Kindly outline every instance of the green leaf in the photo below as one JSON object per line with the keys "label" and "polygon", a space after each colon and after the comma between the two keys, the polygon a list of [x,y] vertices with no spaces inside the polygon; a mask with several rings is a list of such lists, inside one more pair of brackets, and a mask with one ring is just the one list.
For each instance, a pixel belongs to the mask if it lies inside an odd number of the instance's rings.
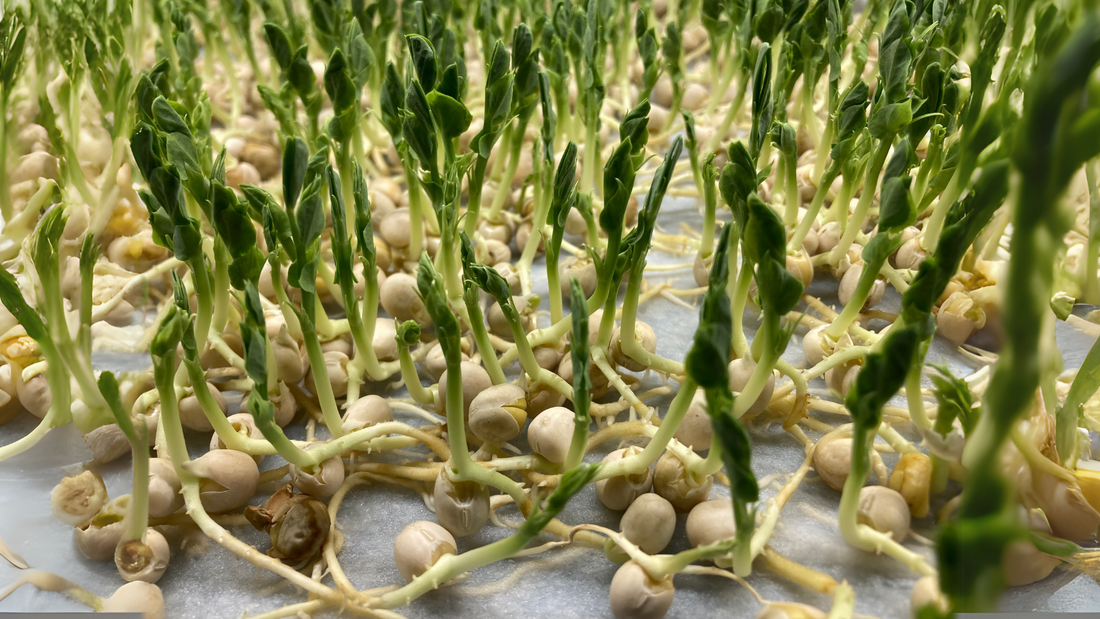
{"label": "green leaf", "polygon": [[760,47],[753,76],[753,88],[752,111],[753,124],[750,131],[749,152],[754,163],[758,156],[771,127],[773,104],[771,97],[772,75],[772,58],[769,44],[765,43]]}
{"label": "green leaf", "polygon": [[303,193],[301,203],[296,211],[297,236],[296,241],[300,249],[307,248],[319,239],[325,227],[325,214],[320,192],[321,184],[321,179],[317,179],[308,186]]}
{"label": "green leaf", "polygon": [[149,347],[150,354],[155,360],[165,358],[169,356],[175,356],[177,347],[191,319],[189,315],[185,315],[177,306],[170,305]]}
{"label": "green leaf", "polygon": [[[752,441],[743,425],[733,418],[732,413],[734,399],[727,384],[714,388],[706,389],[707,411],[714,435],[721,447],[721,456],[730,480],[731,498],[734,502],[736,511],[737,503],[745,504],[759,500],[759,486],[751,467]],[[742,527],[744,523],[738,523],[738,528]]]}
{"label": "green leaf", "polygon": [[870,432],[875,430],[881,422],[883,408],[889,400],[903,385],[909,369],[916,360],[919,345],[921,340],[919,331],[912,325],[906,325],[902,328],[890,329],[879,350],[869,353],[864,359],[864,363],[854,385],[845,399],[845,406],[850,411],[856,432]]}
{"label": "green leaf", "polygon": [[649,137],[648,128],[648,118],[651,108],[648,99],[643,99],[624,116],[619,126],[620,139],[629,139],[632,153],[634,157],[635,168],[640,167],[640,157],[644,157],[644,150]]}
{"label": "green leaf", "polygon": [[974,406],[974,398],[966,382],[952,375],[948,367],[942,364],[930,364],[937,373],[929,375],[933,385],[933,394],[937,403],[937,413],[934,428],[936,432],[945,437],[952,429],[954,420],[958,419],[961,423],[964,436],[968,436],[976,424],[978,417],[978,411]]}
{"label": "green leaf", "polygon": [[437,143],[429,105],[424,92],[419,82],[411,82],[406,92],[405,104],[408,112],[403,117],[402,135],[418,158],[422,169],[431,173],[433,178],[438,174],[436,161]]}
{"label": "green leaf", "polygon": [[292,57],[289,69],[287,71],[287,79],[302,99],[304,104],[309,108],[308,101],[316,89],[316,77],[308,60],[308,47],[304,45],[297,49]]}
{"label": "green leaf", "polygon": [[396,340],[399,346],[407,348],[417,345],[420,341],[421,330],[419,324],[412,320],[408,320],[398,325],[396,329]]}
{"label": "green leaf", "polygon": [[587,302],[582,286],[575,278],[570,278],[570,302],[572,325],[570,344],[573,369],[573,381],[575,409],[579,417],[584,417],[576,421],[586,424],[590,400],[589,350],[588,333],[588,319]]}
{"label": "green leaf", "polygon": [[373,270],[376,263],[376,251],[374,243],[372,220],[372,215],[365,177],[357,161],[353,161],[353,189],[355,216],[355,229],[359,250],[366,261],[370,271],[363,274],[368,277],[374,277]]}
{"label": "green leaf", "polygon": [[695,121],[693,113],[686,109],[682,109],[680,112],[684,122],[684,131],[685,137],[690,149],[695,150],[697,147],[696,140]]}
{"label": "green leaf", "polygon": [[625,210],[633,188],[636,171],[633,164],[632,155],[633,148],[629,137],[625,137],[608,159],[604,169],[603,193],[605,202],[604,207],[600,214],[599,223],[604,230],[609,232],[621,230],[625,214]]}
{"label": "green leaf", "polygon": [[729,296],[726,292],[728,276],[728,255],[731,236],[734,226],[728,225],[723,228],[717,244],[705,294],[700,309],[699,323],[690,348],[685,358],[685,367],[688,375],[704,388],[716,388],[724,385],[728,387],[728,360],[732,337],[732,317]]}
{"label": "green leaf", "polygon": [[457,138],[469,128],[473,118],[471,113],[464,104],[447,95],[437,91],[426,94],[426,99],[443,137],[448,140]]}
{"label": "green leaf", "polygon": [[227,187],[220,182],[215,181],[212,185],[213,223],[220,238],[224,241],[232,257],[238,258],[243,256],[256,245],[256,235],[250,219],[231,188]]}
{"label": "green leaf", "polygon": [[430,41],[423,36],[415,34],[408,34],[406,38],[410,62],[415,71],[418,80],[424,91],[429,92],[435,88],[437,72],[435,50]]}
{"label": "green leaf", "polygon": [[401,79],[393,63],[389,62],[386,67],[380,97],[381,119],[383,124],[392,137],[396,145],[402,141],[402,128],[401,111],[404,106],[404,96]]}
{"label": "green leaf", "polygon": [[330,234],[330,240],[335,270],[335,280],[344,289],[350,289],[357,280],[353,272],[353,261],[351,245],[348,235],[345,205],[342,194],[340,177],[335,169],[330,165],[325,168],[330,199],[330,210],[333,222],[333,227]]}
{"label": "green leaf", "polygon": [[885,139],[898,134],[909,125],[913,117],[910,99],[905,99],[897,103],[888,104],[881,107],[873,113],[868,124],[868,129],[871,135],[878,139]]}
{"label": "green leaf", "polygon": [[534,512],[524,521],[516,535],[523,539],[532,539],[540,533],[561,511],[572,497],[578,493],[595,477],[601,465],[593,463],[584,463],[564,473],[557,487],[547,500],[545,507]]}
{"label": "green leaf", "polygon": [[880,41],[879,64],[880,86],[883,90],[883,100],[889,105],[906,97],[912,60],[912,51],[910,47],[910,37],[911,27],[907,3],[903,1],[894,4],[885,30]]}
{"label": "green leaf", "polygon": [[0,301],[16,319],[30,337],[37,342],[52,342],[47,329],[41,317],[36,310],[29,305],[23,295],[13,275],[5,269],[0,269]]}
{"label": "green leaf", "polygon": [[284,202],[288,211],[294,211],[304,183],[309,154],[306,142],[297,136],[287,138],[284,143],[282,167],[283,173],[282,178]]}
{"label": "green leaf", "polygon": [[158,129],[166,133],[177,133],[187,137],[189,140],[194,138],[187,124],[167,100],[163,96],[159,96],[152,102],[152,115]]}
{"label": "green leaf", "polygon": [[479,264],[470,264],[466,276],[476,282],[478,286],[495,299],[504,311],[506,305],[512,305],[511,293],[509,284],[500,273],[491,267]]}
{"label": "green leaf", "polygon": [[289,69],[293,55],[293,52],[289,38],[284,29],[278,25],[267,21],[263,26],[265,40],[267,41],[272,56],[284,73]]}
{"label": "green leaf", "polygon": [[341,50],[337,48],[333,52],[326,67],[324,78],[325,89],[333,106],[335,112],[338,116],[345,111],[356,107],[358,103],[358,96],[357,89],[350,76],[346,58]]}
{"label": "green leaf", "polygon": [[1085,402],[1095,394],[1100,387],[1100,340],[1097,340],[1090,349],[1072,382],[1063,404],[1062,408],[1073,411],[1075,417],[1079,416],[1081,409]]}
{"label": "green leaf", "polygon": [[547,169],[552,165],[554,158],[554,139],[556,128],[556,120],[553,105],[550,78],[548,72],[542,71],[539,75],[539,88],[541,111],[543,120],[540,131],[543,149],[543,156]]}
{"label": "green leaf", "polygon": [[[252,283],[248,282],[245,288],[245,310],[240,326],[244,354],[245,370],[254,383],[252,393],[264,394],[268,393],[267,346],[266,328],[260,303],[258,291]],[[259,309],[259,317],[255,315]]]}

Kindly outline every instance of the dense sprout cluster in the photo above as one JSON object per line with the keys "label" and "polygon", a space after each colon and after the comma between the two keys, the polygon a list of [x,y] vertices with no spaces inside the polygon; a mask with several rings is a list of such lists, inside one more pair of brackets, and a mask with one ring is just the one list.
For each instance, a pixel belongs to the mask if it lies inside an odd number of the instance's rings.
{"label": "dense sprout cluster", "polygon": [[[781,555],[769,545],[801,484],[822,483],[837,493],[834,524],[851,547],[888,556],[914,572],[911,611],[920,618],[994,608],[1004,588],[1040,581],[1060,565],[1092,570],[1100,518],[1100,469],[1093,446],[1100,427],[1100,346],[1069,373],[1053,341],[1057,320],[1095,337],[1100,331],[1085,304],[1100,304],[1100,11],[1084,0],[522,0],[222,0],[48,0],[0,4],[0,424],[29,413],[42,420],[28,435],[3,434],[0,463],[32,448],[50,429],[74,423],[92,451],[85,471],[59,480],[50,498],[88,560],[113,561],[125,585],[104,599],[54,575],[29,569],[0,598],[25,583],[73,597],[95,609],[166,614],[158,581],[172,566],[167,527],[195,527],[229,552],[298,586],[306,600],[260,616],[279,617],[336,611],[382,617],[488,564],[576,545],[619,565],[607,591],[615,617],[662,618],[673,606],[678,575],[721,576],[745,586],[761,604],[757,617],[853,617],[856,599],[843,564],[826,574]],[[386,483],[418,491],[435,517],[405,525],[393,542],[393,563],[407,583],[359,591],[341,565],[340,505],[354,488]],[[686,355],[674,360],[657,352],[667,332],[638,318],[643,303],[663,303],[699,320]],[[777,426],[803,465],[766,483],[753,472],[754,433]],[[757,569],[831,598],[830,610],[758,596],[750,578]],[[569,516],[568,501],[588,486],[618,522],[617,530]],[[120,374],[92,369],[97,349],[149,354],[151,368]],[[110,498],[98,466],[132,457],[133,492]],[[663,205],[675,197],[697,208],[697,224],[671,233],[657,224]],[[974,364],[963,379],[928,355],[936,337]],[[269,535],[266,549],[240,542],[230,528],[246,524]],[[490,525],[511,530],[479,548],[464,541]],[[686,514],[687,550],[668,554],[680,514]],[[916,520],[936,530],[933,554],[911,530]],[[651,252],[687,258],[673,266],[649,264]],[[650,281],[672,267],[688,287]],[[0,542],[0,553],[18,568],[30,567]]]}

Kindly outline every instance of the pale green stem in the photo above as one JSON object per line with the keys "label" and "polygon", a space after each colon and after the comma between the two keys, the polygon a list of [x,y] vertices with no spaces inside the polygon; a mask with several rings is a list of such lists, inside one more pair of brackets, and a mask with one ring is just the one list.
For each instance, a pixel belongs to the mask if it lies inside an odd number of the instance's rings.
{"label": "pale green stem", "polygon": [[313,377],[317,397],[321,407],[324,421],[332,436],[337,437],[341,436],[342,432],[341,426],[342,422],[330,381],[323,353],[315,333],[309,333],[304,338]]}
{"label": "pale green stem", "polygon": [[[844,231],[840,240],[829,257],[828,262],[835,265],[839,263],[842,257],[846,255],[866,217],[867,212],[877,191],[879,176],[884,165],[893,140],[894,135],[887,135],[880,141],[874,153],[871,164],[867,169],[863,189],[857,206]],[[846,207],[842,203],[841,208]]]}
{"label": "pale green stem", "polygon": [[623,353],[632,359],[649,368],[666,374],[685,375],[684,363],[671,360],[645,350],[637,340],[635,330],[638,307],[638,302],[641,292],[642,268],[634,268],[631,272],[622,309],[622,314],[620,328],[620,345]]}
{"label": "pale green stem", "polygon": [[744,333],[743,318],[749,290],[752,279],[752,263],[743,257],[740,271],[734,289],[731,308],[733,332],[732,339],[732,347],[735,354],[739,357],[745,356],[749,349],[748,341]]}
{"label": "pale green stem", "polygon": [[919,363],[914,363],[907,374],[905,384],[906,398],[908,406],[910,417],[919,429],[927,430],[932,428],[932,423],[928,416],[924,403],[921,391],[921,369],[922,365]]}
{"label": "pale green stem", "polygon": [[486,330],[483,314],[476,300],[481,296],[479,291],[477,295],[473,300],[464,295],[467,310],[470,317],[470,324],[478,350],[481,355],[483,363],[494,385],[506,384],[507,380],[504,374],[491,341]]}
{"label": "pale green stem", "polygon": [[681,385],[655,435],[641,452],[613,462],[602,464],[593,481],[619,476],[639,474],[655,462],[665,450],[685,415],[696,390],[696,382],[688,376]]}
{"label": "pale green stem", "polygon": [[[822,176],[818,176],[818,184],[813,198],[804,216],[798,224],[788,244],[788,251],[797,251],[801,249],[802,243],[812,227],[834,181],[840,170],[840,166],[836,166],[827,170]],[[845,195],[846,191],[842,188],[838,197]]]}
{"label": "pale green stem", "polygon": [[888,257],[884,255],[881,260],[876,260],[864,263],[855,291],[839,316],[826,328],[825,333],[834,340],[838,340],[848,329],[858,317],[878,277],[883,265]]}
{"label": "pale green stem", "polygon": [[419,404],[424,405],[434,405],[435,401],[435,397],[431,390],[424,387],[420,381],[418,373],[408,347],[399,344],[399,361],[403,380],[410,393],[411,397]]}

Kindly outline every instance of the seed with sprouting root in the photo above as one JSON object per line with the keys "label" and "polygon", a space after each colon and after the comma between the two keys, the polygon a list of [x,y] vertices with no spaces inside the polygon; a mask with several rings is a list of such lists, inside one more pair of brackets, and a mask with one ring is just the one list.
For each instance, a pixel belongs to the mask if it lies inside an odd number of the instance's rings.
{"label": "seed with sprouting root", "polygon": [[961,345],[976,331],[985,326],[986,314],[966,292],[960,291],[952,294],[939,308],[936,312],[937,332],[956,344]]}
{"label": "seed with sprouting root", "polygon": [[[1046,578],[1061,562],[1058,558],[1040,551],[1030,539],[1021,539],[1009,543],[1003,551],[1002,562],[1006,584],[1011,587],[1027,585]],[[1029,528],[1043,534],[1051,534],[1051,528],[1043,514],[1038,510],[1026,510],[1021,505],[1022,520],[1028,523]]]}
{"label": "seed with sprouting root", "polygon": [[686,533],[690,544],[694,547],[698,547],[733,538],[737,532],[733,517],[732,502],[727,498],[717,498],[701,502],[690,511],[686,521]]}
{"label": "seed with sprouting root", "polygon": [[300,347],[290,334],[284,322],[271,340],[272,351],[275,358],[278,377],[281,381],[296,383],[304,377],[306,367],[303,360]]}
{"label": "seed with sprouting root", "polygon": [[826,342],[827,338],[824,332],[828,325],[820,325],[808,331],[803,338],[802,343],[803,352],[806,362],[811,366],[816,365],[832,352],[832,346]]}
{"label": "seed with sprouting root", "polygon": [[[437,382],[442,382],[441,377],[445,374],[447,367],[446,359],[442,349],[438,342],[434,342],[430,346],[424,358],[424,364],[433,380]],[[469,341],[462,338],[461,343],[460,358],[461,362],[468,362],[470,359],[469,355],[470,349]]]}
{"label": "seed with sprouting root", "polygon": [[666,615],[673,601],[674,591],[672,575],[662,580],[653,579],[637,562],[632,560],[625,563],[617,570],[610,587],[609,599],[611,610],[617,619],[660,619]]}
{"label": "seed with sprouting root", "polygon": [[[323,353],[328,380],[334,397],[339,398],[346,395],[349,381],[347,366],[350,360],[348,355],[338,350],[332,350]],[[314,381],[314,371],[307,372],[306,385],[310,392],[316,394],[316,385]]]}
{"label": "seed with sprouting root", "polygon": [[[606,507],[613,510],[625,510],[641,495],[649,492],[652,487],[652,470],[648,467],[641,473],[637,474],[611,477],[596,482],[596,488],[597,496]],[[631,446],[613,451],[603,458],[602,463],[607,464],[626,458],[634,456],[642,452],[642,448],[635,446]]]}
{"label": "seed with sprouting root", "polygon": [[11,376],[12,365],[8,363],[0,366],[0,425],[7,423],[19,416],[24,410],[18,399],[18,395]]}
{"label": "seed with sprouting root", "polygon": [[487,254],[485,264],[490,264],[511,263],[512,253],[508,245],[499,241],[492,239],[485,241],[485,249]]}
{"label": "seed with sprouting root", "polygon": [[[263,440],[263,436],[250,413],[238,413],[227,417],[227,420],[235,432],[243,437],[256,440]],[[214,450],[227,449],[227,447],[216,432],[211,439],[210,450]],[[258,455],[256,456],[251,456],[257,465],[263,460],[264,456]]]}
{"label": "seed with sprouting root", "polygon": [[406,526],[395,539],[394,548],[394,557],[399,571],[409,583],[424,573],[445,555],[457,555],[457,545],[454,538],[446,529],[435,523],[428,521],[419,521]]}
{"label": "seed with sprouting root", "polygon": [[150,528],[145,531],[144,540],[131,540],[120,542],[115,551],[114,558],[116,566],[121,577],[128,582],[141,581],[152,583],[158,582],[167,568],[170,558],[170,551],[167,541],[163,535],[155,529]]}
{"label": "seed with sprouting root", "polygon": [[274,420],[278,426],[285,427],[293,421],[298,411],[297,401],[289,388],[285,382],[279,381],[277,392],[268,394],[269,399],[274,407]]}
{"label": "seed with sprouting root", "polygon": [[[510,325],[503,311],[498,303],[493,303],[486,314],[486,318],[490,332],[506,341],[513,341],[513,336]],[[517,296],[512,299],[519,316],[519,321],[522,329],[525,333],[530,327],[530,314],[531,308],[528,298],[523,296]]]}
{"label": "seed with sprouting root", "polygon": [[1095,538],[1097,530],[1100,526],[1100,514],[1089,503],[1076,483],[1071,484],[1064,480],[1055,478],[1052,474],[1033,470],[1025,464],[1020,470],[1017,481],[1021,502],[1025,507],[1041,509],[1051,530],[1055,536],[1073,541],[1083,541]]}
{"label": "seed with sprouting root", "polygon": [[933,606],[941,613],[947,613],[949,609],[949,603],[940,589],[937,577],[932,575],[922,577],[916,581],[911,592],[910,601],[911,615],[913,619],[917,619],[922,609],[928,606]]}
{"label": "seed with sprouting root", "polygon": [[77,527],[83,526],[92,520],[100,511],[108,499],[106,488],[101,478],[93,472],[87,470],[77,475],[63,478],[51,493],[51,501],[54,515],[67,524]]}
{"label": "seed with sprouting root", "polygon": [[657,462],[654,468],[653,481],[653,487],[655,492],[665,498],[680,512],[688,512],[694,507],[708,498],[713,482],[713,477],[708,475],[701,479],[690,473],[679,458],[671,452],[666,452]]}
{"label": "seed with sprouting root", "polygon": [[[750,355],[746,355],[730,362],[728,367],[729,377],[729,387],[735,394],[739,394],[748,385],[749,381],[757,366],[756,362]],[[758,415],[766,409],[774,392],[775,382],[775,375],[773,371],[768,376],[763,388],[751,406],[746,410],[745,415],[751,417]]]}
{"label": "seed with sprouting root", "polygon": [[[645,366],[622,351],[621,330],[619,326],[614,328],[608,348],[608,354],[616,364],[630,371],[639,372],[644,370]],[[644,322],[636,321],[635,326],[635,339],[645,351],[651,354],[656,353],[656,336],[652,328]]]}
{"label": "seed with sprouting root", "polygon": [[567,457],[574,429],[575,412],[560,406],[544,411],[530,423],[527,436],[529,444],[533,452],[556,464],[562,464]]}
{"label": "seed with sprouting root", "polygon": [[[180,399],[178,406],[178,410],[181,423],[186,428],[199,432],[213,432],[213,427],[204,412],[196,396],[192,394]],[[227,413],[227,402],[216,384],[207,382],[209,392],[222,415]]]}
{"label": "seed with sprouting root", "polygon": [[341,428],[344,433],[348,433],[382,423],[393,421],[392,409],[385,399],[376,395],[367,395],[355,401],[348,407],[343,419]]}
{"label": "seed with sprouting root", "polygon": [[293,464],[289,465],[289,475],[291,482],[295,488],[304,493],[319,499],[324,499],[334,495],[344,481],[345,475],[344,463],[340,454],[325,460],[310,470],[302,469]]}
{"label": "seed with sprouting root", "polygon": [[[841,303],[847,305],[857,290],[859,280],[861,277],[864,263],[854,265],[847,270],[841,280],[838,293]],[[872,308],[880,302],[885,292],[886,286],[885,280],[879,277],[873,283],[870,291],[867,296],[863,305],[864,310]]]}
{"label": "seed with sprouting root", "polygon": [[52,402],[52,394],[45,374],[38,374],[27,380],[17,384],[17,392],[20,403],[29,412],[40,419],[44,418],[48,412]]}
{"label": "seed with sprouting root", "polygon": [[184,504],[184,500],[180,492],[182,486],[175,469],[170,460],[152,457],[149,461],[149,486],[148,513],[151,518],[163,518],[179,510]]}
{"label": "seed with sprouting root", "polygon": [[142,581],[133,581],[121,586],[116,592],[102,602],[102,612],[121,613],[141,613],[143,619],[163,619],[164,613],[164,602],[162,593],[157,585]]}
{"label": "seed with sprouting root", "polygon": [[107,505],[86,525],[74,528],[74,540],[84,556],[93,561],[107,561],[112,559],[116,548],[125,532],[125,525],[124,520],[129,511],[131,495],[123,495],[113,500]]}
{"label": "seed with sprouting root", "polygon": [[436,480],[433,494],[437,518],[441,526],[457,537],[465,537],[473,535],[483,527],[488,520],[490,507],[488,488],[473,482],[452,482],[446,472],[446,467],[442,467]]}
{"label": "seed with sprouting root", "polygon": [[514,223],[509,218],[501,218],[499,222],[491,222],[487,220],[481,220],[476,228],[485,240],[495,240],[507,245],[512,239],[515,229]]}
{"label": "seed with sprouting root", "polygon": [[705,392],[698,390],[693,397],[688,409],[674,434],[674,438],[681,443],[697,452],[704,452],[710,449],[712,438],[712,427],[710,418],[706,410]]}
{"label": "seed with sprouting root", "polygon": [[868,486],[861,489],[857,516],[857,520],[860,524],[864,524],[882,533],[889,534],[896,541],[901,542],[908,534],[910,522],[910,512],[905,500],[900,493],[887,487],[879,486]]}
{"label": "seed with sprouting root", "polygon": [[553,371],[558,367],[563,353],[552,345],[537,346],[532,350],[537,363],[543,370]]}
{"label": "seed with sprouting root", "polygon": [[590,296],[594,293],[598,280],[595,266],[590,258],[569,256],[561,260],[558,266],[559,280],[563,299],[569,299],[571,294],[571,279],[575,279],[580,283],[586,297]]}
{"label": "seed with sprouting root", "polygon": [[199,486],[201,503],[207,512],[218,513],[234,510],[244,506],[255,493],[259,480],[259,472],[255,461],[246,454],[232,450],[220,449],[211,451],[196,459],[182,464],[184,469],[200,478]]}
{"label": "seed with sprouting root", "polygon": [[[481,366],[471,362],[465,361],[460,364],[460,372],[462,379],[463,409],[464,417],[468,417],[469,410],[473,400],[477,395],[492,386],[492,382],[486,370]],[[448,371],[444,371],[439,379],[440,389],[440,397],[438,403],[438,409],[442,414],[446,414],[446,401],[445,392],[448,376]]]}
{"label": "seed with sprouting root", "polygon": [[620,522],[620,529],[625,538],[648,554],[653,555],[662,552],[671,540],[676,524],[676,514],[672,504],[662,497],[653,493],[647,493],[638,497],[625,512]]}
{"label": "seed with sprouting root", "polygon": [[[610,387],[608,379],[595,363],[589,364],[590,390],[590,398],[595,399],[601,397],[607,393]],[[573,377],[573,366],[570,352],[565,352],[562,357],[557,369],[557,373],[566,383],[572,383]],[[593,321],[597,322],[595,314],[590,317],[590,332]],[[594,340],[596,336],[593,336],[589,339]]]}
{"label": "seed with sprouting root", "polygon": [[527,402],[526,411],[528,418],[534,419],[543,412],[562,405],[565,401],[565,396],[547,384],[540,384],[533,386],[528,386],[526,397]]}
{"label": "seed with sprouting root", "polygon": [[294,563],[306,562],[319,555],[329,533],[331,522],[325,505],[316,499],[303,494],[293,493],[291,485],[286,485],[272,495],[262,507],[251,506],[245,509],[245,517],[256,529],[266,531],[269,535],[272,546],[268,551],[268,556]]}
{"label": "seed with sprouting root", "polygon": [[430,317],[423,302],[418,295],[417,279],[405,273],[396,273],[387,278],[380,291],[380,301],[383,308],[387,313],[402,322],[409,320],[414,320],[423,327],[430,324]]}
{"label": "seed with sprouting root", "polygon": [[821,438],[815,447],[813,455],[813,465],[815,470],[827,485],[837,491],[842,491],[849,473],[852,441],[849,437],[837,434],[829,434]]}
{"label": "seed with sprouting root", "polygon": [[804,249],[794,254],[788,254],[785,261],[786,267],[806,288],[812,283],[814,275],[814,267],[810,259],[809,253]]}
{"label": "seed with sprouting root", "polygon": [[523,389],[513,384],[499,384],[486,389],[476,396],[471,403],[469,411],[469,426],[474,435],[483,441],[497,444],[510,440],[519,434],[526,422],[526,395]]}

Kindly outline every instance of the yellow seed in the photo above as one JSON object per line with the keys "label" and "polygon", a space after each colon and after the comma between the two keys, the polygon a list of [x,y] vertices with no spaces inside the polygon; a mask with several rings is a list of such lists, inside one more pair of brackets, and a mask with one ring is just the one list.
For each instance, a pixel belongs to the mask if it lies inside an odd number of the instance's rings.
{"label": "yellow seed", "polygon": [[1077,468],[1075,473],[1080,489],[1086,500],[1095,510],[1100,511],[1100,471]]}
{"label": "yellow seed", "polygon": [[929,493],[932,471],[932,466],[930,458],[923,454],[914,452],[905,454],[900,458],[889,478],[889,487],[898,492],[904,497],[910,509],[911,515],[916,518],[922,518],[928,515],[929,509]]}

